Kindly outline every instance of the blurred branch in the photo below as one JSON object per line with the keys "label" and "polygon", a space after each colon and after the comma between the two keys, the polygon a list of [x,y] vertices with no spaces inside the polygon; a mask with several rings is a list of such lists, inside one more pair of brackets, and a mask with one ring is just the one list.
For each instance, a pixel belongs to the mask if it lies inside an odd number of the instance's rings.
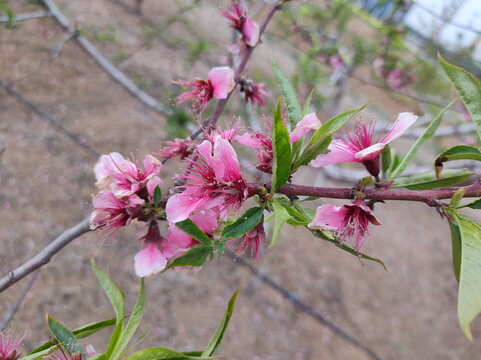
{"label": "blurred branch", "polygon": [[8,325],[13,318],[15,314],[18,310],[20,306],[28,292],[34,284],[40,270],[36,270],[32,275],[29,280],[24,286],[21,291],[15,302],[3,320],[0,324],[0,331],[1,331],[5,330]]}
{"label": "blurred branch", "polygon": [[38,117],[48,123],[52,126],[59,132],[67,137],[84,150],[96,158],[100,157],[100,153],[88,145],[83,141],[79,137],[68,130],[55,120],[27,100],[10,86],[4,82],[0,81],[0,87],[4,89],[9,95],[15,98],[30,110],[35,113]]}
{"label": "blurred branch", "polygon": [[58,21],[60,25],[64,27],[68,33],[72,35],[90,56],[94,58],[98,63],[111,77],[122,85],[142,102],[157,112],[165,116],[171,115],[172,111],[143,91],[131,80],[113,65],[102,55],[98,51],[88,40],[72,28],[68,20],[59,10],[52,0],[41,0],[48,9],[52,16]]}
{"label": "blurred branch", "polygon": [[[47,17],[51,16],[51,13],[47,11],[36,11],[38,12],[33,12],[15,15],[12,19],[13,23],[20,21],[28,20],[33,19]],[[10,18],[7,16],[0,16],[0,23],[10,22]]]}
{"label": "blurred branch", "polygon": [[289,291],[268,276],[251,265],[241,257],[236,257],[234,258],[232,254],[227,254],[234,262],[236,264],[246,268],[251,271],[253,275],[280,294],[286,299],[292,302],[294,306],[321,324],[327,327],[336,335],[340,337],[362,351],[372,359],[377,360],[381,360],[381,358],[370,349],[364,345],[360,343],[360,341],[347,333],[335,324],[327,319],[319,312],[298,298],[295,293]]}
{"label": "blurred branch", "polygon": [[22,265],[11,271],[7,275],[0,279],[0,293],[32,272],[44,265],[50,262],[51,258],[64,247],[72,241],[84,234],[90,231],[89,218],[83,220],[74,226],[66,230],[57,237],[36,255]]}

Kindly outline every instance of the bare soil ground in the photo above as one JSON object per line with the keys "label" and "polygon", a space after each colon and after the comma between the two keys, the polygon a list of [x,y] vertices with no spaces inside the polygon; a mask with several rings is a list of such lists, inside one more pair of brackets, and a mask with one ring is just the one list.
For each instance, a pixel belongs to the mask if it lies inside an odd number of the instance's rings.
{"label": "bare soil ground", "polygon": [[[433,210],[423,205],[398,202],[378,205],[375,211],[384,225],[372,229],[372,246],[364,247],[369,254],[382,259],[388,268],[387,273],[376,263],[363,262],[330,244],[311,237],[305,229],[285,228],[278,243],[257,267],[385,359],[479,359],[481,348],[481,326],[478,320],[473,326],[474,343],[467,341],[458,328],[456,313],[457,284],[452,272],[448,226]],[[142,346],[164,346],[181,350],[201,349],[208,341],[222,315],[229,296],[240,287],[241,292],[221,353],[234,360],[367,359],[367,356],[294,307],[249,272],[226,257],[196,272],[192,270],[172,271],[148,278],[146,311],[138,337],[152,330]],[[0,79],[10,84],[23,96],[102,154],[115,151],[140,157],[157,149],[165,134],[165,119],[145,106],[114,81],[71,39],[66,42],[56,60],[50,60],[50,53],[65,35],[53,18],[22,21],[13,31],[0,27]],[[91,195],[96,192],[92,167],[96,159],[64,137],[13,98],[0,90],[0,147],[6,148],[0,167],[0,267],[2,275],[32,256],[51,239],[89,214]],[[57,4],[71,22],[84,29],[93,26],[102,34],[115,31],[115,40],[94,41],[95,46],[125,73],[146,88],[149,93],[164,103],[170,102],[171,79],[200,76],[219,63],[220,50],[232,42],[229,33],[222,31],[224,22],[216,13],[217,2],[206,1],[185,16],[194,24],[191,30],[177,22],[164,31],[165,38],[156,37],[146,46],[145,25],[136,16],[115,5],[116,0],[92,0],[76,1],[58,0]],[[133,255],[139,250],[140,227],[120,232],[113,243],[94,233],[78,238],[45,266],[10,327],[10,331],[21,333],[27,328],[24,349],[31,349],[49,337],[44,319],[46,311],[72,328],[113,316],[110,306],[90,270],[90,257],[94,256],[98,264],[124,289],[129,309],[134,304],[139,282],[133,270]],[[166,43],[176,37],[186,38],[200,34],[214,44],[214,48],[191,64],[183,60],[188,53],[184,46],[174,48]],[[249,67],[268,73],[268,52],[271,47],[286,69],[294,68],[293,56],[281,43],[264,42]],[[175,2],[146,0],[143,11],[150,19],[161,26],[176,12]],[[22,282],[0,294],[0,315],[7,312],[22,287]],[[375,106],[391,116],[402,109],[376,92]],[[352,96],[342,104],[343,111],[369,97],[362,88],[354,88]],[[37,11],[39,7],[24,1],[13,1],[15,12]],[[299,183],[308,184],[318,175],[312,169],[295,176]],[[106,345],[106,331],[87,341],[100,350]],[[167,179],[180,169],[174,161],[163,169],[162,176]],[[220,124],[232,121],[226,114]]]}

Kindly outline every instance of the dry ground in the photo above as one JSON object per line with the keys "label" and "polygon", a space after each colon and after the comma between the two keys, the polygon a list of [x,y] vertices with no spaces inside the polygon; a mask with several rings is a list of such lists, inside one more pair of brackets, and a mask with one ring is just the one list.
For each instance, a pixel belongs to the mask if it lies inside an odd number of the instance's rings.
{"label": "dry ground", "polygon": [[[257,269],[269,275],[385,359],[479,359],[481,348],[481,327],[478,320],[474,325],[474,343],[468,342],[458,329],[456,313],[457,285],[451,270],[450,242],[447,224],[438,217],[434,210],[422,205],[397,202],[379,205],[376,211],[384,226],[372,229],[373,244],[368,253],[385,261],[388,271],[373,263],[361,262],[330,244],[311,237],[305,229],[285,228],[271,256],[265,253]],[[231,294],[240,287],[240,297],[221,353],[234,360],[367,359],[365,355],[295,308],[249,272],[225,258],[207,265],[198,272],[186,270],[151,277],[146,281],[147,297],[146,310],[139,336],[152,329],[143,346],[161,345],[181,350],[200,349],[209,340]],[[56,61],[49,61],[50,54],[64,34],[52,18],[23,21],[13,30],[0,29],[0,80],[13,84],[17,91],[101,153],[116,151],[141,155],[156,149],[165,135],[165,119],[146,107],[105,74],[73,39],[67,41]],[[65,138],[0,89],[0,147],[7,147],[0,166],[0,268],[2,274],[32,256],[53,237],[89,214],[91,194],[96,193],[92,168],[96,159]],[[89,258],[94,255],[98,264],[124,289],[129,307],[133,305],[140,284],[133,271],[133,256],[138,250],[139,228],[119,232],[117,241],[110,243],[94,233],[77,239],[45,266],[10,327],[15,332],[29,331],[23,346],[30,350],[48,337],[44,318],[46,311],[72,328],[112,316],[110,306],[90,271]],[[151,47],[143,45],[142,22],[113,4],[114,0],[58,0],[57,4],[70,20],[85,28],[92,25],[103,31],[114,26],[117,42],[94,42],[100,51],[117,64],[122,71],[146,85],[149,93],[164,102],[169,102],[172,78],[188,78],[205,73],[209,67],[219,63],[216,51],[209,52],[191,66],[183,60],[187,51],[168,47],[163,39],[155,38]],[[187,17],[196,24],[193,32],[201,34],[221,48],[232,41],[229,35],[215,29],[224,23],[215,13],[217,3],[206,1]],[[291,55],[279,44],[264,43],[256,54],[253,64],[267,72],[267,55],[270,46],[287,69],[295,67]],[[155,23],[164,24],[175,11],[174,2],[147,0],[143,10]],[[0,295],[0,315],[7,312],[22,285],[17,284]],[[401,109],[377,92],[374,107],[392,115]],[[165,33],[167,38],[193,36],[182,24],[174,24]],[[360,105],[369,95],[358,87],[342,106]],[[17,12],[37,11],[37,6],[19,0],[12,2]],[[307,184],[317,176],[313,170],[295,176],[297,182]],[[106,332],[91,340],[97,349],[104,349]],[[162,170],[166,179],[179,169],[173,161]],[[128,56],[124,61],[115,60],[121,50]]]}

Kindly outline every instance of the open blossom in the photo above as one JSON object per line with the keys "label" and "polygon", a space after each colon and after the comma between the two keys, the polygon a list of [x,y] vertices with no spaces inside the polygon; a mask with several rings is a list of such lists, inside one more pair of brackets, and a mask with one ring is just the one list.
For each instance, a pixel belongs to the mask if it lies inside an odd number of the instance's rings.
{"label": "open blossom", "polygon": [[353,239],[355,243],[355,249],[359,253],[366,236],[370,239],[368,228],[369,223],[376,225],[380,225],[380,223],[369,206],[362,199],[357,199],[352,202],[338,207],[331,204],[321,206],[317,208],[316,213],[312,222],[307,225],[312,229],[333,231],[337,232],[338,238],[341,243],[345,242],[348,239]]}
{"label": "open blossom", "polygon": [[134,263],[136,274],[140,277],[145,277],[163,270],[167,264],[168,260],[166,259],[171,255],[162,251],[164,240],[160,233],[157,221],[150,222],[150,224],[146,235],[139,239],[143,242],[141,251],[134,256]]}
{"label": "open blossom", "polygon": [[161,150],[156,155],[162,158],[167,158],[165,159],[179,156],[182,160],[185,156],[189,155],[192,148],[192,141],[190,138],[186,139],[181,139],[177,138],[173,141],[163,141],[162,143]]}
{"label": "open blossom", "polygon": [[265,105],[265,97],[271,93],[264,89],[264,83],[255,83],[250,80],[243,80],[240,84],[240,89],[244,96],[244,99],[247,104],[250,101],[252,105],[261,107]]}
{"label": "open blossom", "polygon": [[25,336],[20,337],[14,341],[11,336],[4,333],[0,333],[0,360],[16,360],[20,357],[21,353],[16,351],[19,346],[23,340]]}
{"label": "open blossom", "polygon": [[261,260],[259,255],[261,242],[267,248],[266,236],[263,224],[265,219],[262,217],[261,221],[252,229],[246,233],[239,239],[231,239],[227,242],[227,246],[231,247],[235,247],[234,252],[240,254],[245,254],[250,248],[250,256],[254,258],[257,261]]}
{"label": "open blossom", "polygon": [[382,132],[377,140],[373,141],[375,122],[372,122],[369,127],[362,119],[358,121],[353,132],[346,132],[346,139],[339,138],[332,141],[328,148],[330,152],[326,154],[322,154],[310,162],[309,166],[317,168],[336,163],[351,162],[362,162],[371,175],[377,177],[380,170],[379,158],[382,151],[387,144],[393,140],[399,137],[417,120],[418,116],[407,112],[399,114],[391,130],[385,136]]}
{"label": "open blossom", "polygon": [[[247,132],[242,135],[237,135],[232,139],[246,146],[254,148],[259,162],[255,167],[259,170],[266,173],[272,174],[273,157],[272,136],[272,131],[265,132],[256,132]],[[293,143],[299,140],[311,130],[316,130],[320,128],[322,124],[314,112],[303,117],[303,119],[297,123],[294,129],[290,132],[289,137],[290,143]]]}
{"label": "open blossom", "polygon": [[222,67],[215,67],[210,70],[208,80],[196,79],[189,81],[181,80],[174,82],[183,87],[191,88],[192,89],[176,97],[178,105],[186,101],[193,100],[193,108],[194,112],[202,113],[208,103],[212,98],[221,99],[225,99],[235,86],[234,76],[235,74],[234,70],[229,67],[226,66]]}
{"label": "open blossom", "polygon": [[242,36],[238,43],[230,46],[229,50],[234,53],[238,53],[246,45],[253,47],[259,42],[260,30],[258,25],[253,20],[247,16],[247,9],[243,8],[242,5],[235,1],[227,8],[222,8],[220,14],[230,22],[229,26],[237,30]]}
{"label": "open blossom", "polygon": [[210,209],[223,216],[230,210],[237,210],[242,204],[246,196],[247,184],[240,171],[240,167],[237,155],[230,142],[217,134],[213,140],[205,140],[196,147],[199,156],[196,161],[188,160],[192,167],[190,173],[180,176],[188,181],[183,192],[170,197],[166,205],[167,220],[174,223],[187,219],[194,210]]}

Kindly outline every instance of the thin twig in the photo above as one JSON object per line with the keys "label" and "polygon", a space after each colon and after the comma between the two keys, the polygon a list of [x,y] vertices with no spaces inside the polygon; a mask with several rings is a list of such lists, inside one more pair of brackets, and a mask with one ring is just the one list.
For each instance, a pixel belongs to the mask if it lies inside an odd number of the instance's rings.
{"label": "thin twig", "polygon": [[4,89],[9,95],[15,98],[30,110],[36,114],[39,118],[48,123],[52,126],[59,132],[67,137],[84,150],[96,158],[100,157],[100,153],[98,152],[79,138],[79,137],[68,130],[62,125],[58,122],[42,111],[36,106],[27,100],[10,86],[4,82],[0,81],[0,87]]}
{"label": "thin twig", "polygon": [[1,16],[0,19],[0,23],[3,23],[13,21],[13,23],[20,21],[28,20],[33,19],[47,17],[51,16],[50,12],[42,11],[36,11],[38,12],[33,12],[21,14],[18,14],[13,17],[11,21],[8,16]]}
{"label": "thin twig", "polygon": [[34,284],[39,272],[38,268],[36,271],[34,271],[29,280],[24,286],[21,291],[15,302],[3,320],[0,324],[0,331],[4,331],[18,310],[25,297],[30,289],[33,285]]}
{"label": "thin twig", "polygon": [[90,231],[89,218],[83,220],[74,226],[66,230],[56,238],[48,245],[36,255],[22,265],[11,271],[7,275],[0,279],[0,293],[32,272],[49,262],[53,256],[69,243],[82,235]]}
{"label": "thin twig", "polygon": [[282,295],[286,299],[290,301],[300,310],[331,330],[335,334],[348,342],[366,354],[372,359],[381,360],[381,358],[370,349],[364,345],[360,343],[360,341],[348,334],[338,326],[324,317],[323,315],[297,297],[295,293],[289,291],[269,277],[248,263],[247,261],[240,257],[233,258],[235,263],[248,269],[259,279],[273,289]]}
{"label": "thin twig", "polygon": [[143,91],[131,80],[126,76],[112,64],[102,55],[98,51],[88,40],[72,28],[68,20],[59,10],[52,0],[41,0],[49,10],[52,16],[58,21],[60,25],[64,27],[69,34],[72,34],[78,42],[89,55],[94,58],[97,62],[112,78],[118,82],[145,104],[162,115],[167,116],[172,114],[172,110],[168,108]]}

